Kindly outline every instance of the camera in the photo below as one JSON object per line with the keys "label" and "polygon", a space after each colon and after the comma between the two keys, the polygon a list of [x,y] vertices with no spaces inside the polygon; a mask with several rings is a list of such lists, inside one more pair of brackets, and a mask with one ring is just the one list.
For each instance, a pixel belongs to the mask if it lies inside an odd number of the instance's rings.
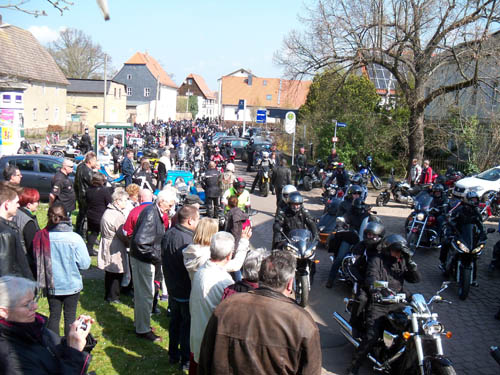
{"label": "camera", "polygon": [[84,322],[83,318],[80,318],[78,321],[78,327],[77,329],[85,330],[87,329],[87,325],[85,321]]}

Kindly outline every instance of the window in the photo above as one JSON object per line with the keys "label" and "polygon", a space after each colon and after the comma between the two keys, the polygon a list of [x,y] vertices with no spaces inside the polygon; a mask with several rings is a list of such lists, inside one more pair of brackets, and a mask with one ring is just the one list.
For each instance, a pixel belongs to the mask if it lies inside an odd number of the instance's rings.
{"label": "window", "polygon": [[16,103],[22,103],[22,96],[20,95],[16,95],[15,98]]}
{"label": "window", "polygon": [[34,163],[33,159],[17,159],[15,162],[16,167],[19,168],[20,171],[34,171]]}
{"label": "window", "polygon": [[45,120],[49,120],[49,107],[46,107],[45,112]]}
{"label": "window", "polygon": [[114,88],[114,98],[118,97],[117,96],[117,90],[118,89]]}
{"label": "window", "polygon": [[33,110],[33,121],[37,121],[37,110],[35,107]]}
{"label": "window", "polygon": [[272,95],[266,95],[266,100],[270,100],[268,101],[272,100]]}
{"label": "window", "polygon": [[58,162],[40,159],[39,162],[39,166],[40,172],[54,174],[62,167],[62,164]]}
{"label": "window", "polygon": [[98,109],[98,106],[93,105],[95,106],[91,107],[94,109]]}
{"label": "window", "polygon": [[149,97],[150,95],[150,88],[144,88],[144,95],[145,97]]}
{"label": "window", "polygon": [[192,79],[188,79],[188,81],[187,79],[188,85],[192,85],[193,81]]}
{"label": "window", "polygon": [[11,95],[4,94],[2,98],[3,98],[3,102],[6,103],[10,103],[11,101]]}
{"label": "window", "polygon": [[121,88],[119,88],[119,99],[121,99]]}
{"label": "window", "polygon": [[127,88],[127,96],[132,96],[132,88],[128,87]]}
{"label": "window", "polygon": [[267,80],[263,80],[263,86],[267,86]]}
{"label": "window", "polygon": [[54,121],[57,122],[59,118],[59,109],[57,106],[54,110]]}
{"label": "window", "polygon": [[127,74],[127,80],[131,80],[132,79],[132,75],[131,74]]}

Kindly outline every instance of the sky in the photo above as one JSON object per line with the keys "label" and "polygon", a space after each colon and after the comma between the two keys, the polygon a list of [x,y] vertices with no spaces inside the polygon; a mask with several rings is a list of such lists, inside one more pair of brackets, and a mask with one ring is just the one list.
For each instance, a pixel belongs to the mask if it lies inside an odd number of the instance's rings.
{"label": "sky", "polygon": [[[292,29],[300,29],[301,25],[297,16],[305,10],[302,0],[143,0],[108,0],[110,20],[105,22],[95,0],[72,0],[74,5],[62,15],[45,0],[30,0],[24,6],[30,9],[45,9],[48,15],[36,17],[17,11],[0,9],[4,23],[8,23],[31,31],[43,45],[56,39],[60,30],[70,27],[84,31],[112,57],[112,67],[118,70],[137,51],[146,52],[160,62],[164,70],[173,76],[174,82],[179,86],[189,73],[201,74],[212,91],[217,91],[217,79],[240,68],[250,69],[256,76],[271,78],[283,77],[283,70],[273,62],[273,54],[281,47],[283,39]],[[9,0],[14,4],[20,0]]]}

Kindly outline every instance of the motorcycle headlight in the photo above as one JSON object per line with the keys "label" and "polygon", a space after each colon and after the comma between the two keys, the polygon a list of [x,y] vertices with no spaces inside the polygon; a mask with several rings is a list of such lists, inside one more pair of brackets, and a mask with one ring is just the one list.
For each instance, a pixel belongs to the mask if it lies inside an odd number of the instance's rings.
{"label": "motorcycle headlight", "polygon": [[429,320],[422,325],[422,327],[426,335],[433,335],[442,333],[444,330],[444,326],[440,323],[434,320]]}
{"label": "motorcycle headlight", "polygon": [[425,214],[421,212],[417,214],[416,217],[417,220],[420,221],[424,220],[425,216]]}
{"label": "motorcycle headlight", "polygon": [[477,247],[474,249],[473,249],[472,253],[475,254],[479,252],[484,248],[484,244],[481,244],[481,245]]}
{"label": "motorcycle headlight", "polygon": [[465,253],[469,253],[470,251],[468,247],[460,241],[456,241],[456,245],[457,244],[459,249]]}
{"label": "motorcycle headlight", "polygon": [[294,246],[290,244],[287,244],[286,246],[286,250],[287,250],[293,253],[293,254],[296,258],[298,255],[298,249]]}
{"label": "motorcycle headlight", "polygon": [[305,251],[304,256],[307,258],[309,258],[313,256],[314,254],[315,249],[316,251],[316,246],[314,246],[310,248]]}

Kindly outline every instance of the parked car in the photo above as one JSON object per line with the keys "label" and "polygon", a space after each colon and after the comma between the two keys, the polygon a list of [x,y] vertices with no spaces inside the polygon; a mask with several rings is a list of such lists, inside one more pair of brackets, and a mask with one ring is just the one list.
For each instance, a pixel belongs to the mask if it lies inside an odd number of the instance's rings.
{"label": "parked car", "polygon": [[228,133],[224,131],[225,132],[216,132],[212,138],[213,143],[214,142],[217,142],[219,138],[223,137],[227,137],[228,135]]}
{"label": "parked car", "polygon": [[457,181],[452,194],[458,198],[463,198],[470,191],[475,191],[483,201],[487,199],[490,192],[496,191],[500,191],[500,166],[496,166],[477,175],[461,179]]}
{"label": "parked car", "polygon": [[237,159],[241,159],[245,148],[249,141],[250,140],[242,138],[236,137],[222,137],[218,139],[217,138],[216,144],[220,147],[226,143],[226,142],[230,141],[231,143],[232,148],[235,150]]}
{"label": "parked car", "polygon": [[[16,155],[2,156],[0,159],[0,180],[3,180],[3,171],[7,164],[17,165],[22,175],[21,186],[36,188],[40,194],[41,200],[48,201],[51,188],[51,182],[54,175],[62,166],[64,158],[54,156],[38,154],[26,154],[22,155]],[[74,179],[74,175],[70,175],[70,179]]]}

